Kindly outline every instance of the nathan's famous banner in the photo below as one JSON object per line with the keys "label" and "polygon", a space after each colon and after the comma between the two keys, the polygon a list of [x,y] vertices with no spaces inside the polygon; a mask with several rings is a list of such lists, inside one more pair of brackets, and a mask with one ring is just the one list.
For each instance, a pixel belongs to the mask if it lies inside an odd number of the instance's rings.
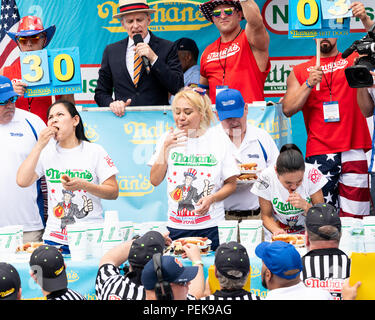
{"label": "nathan's famous banner", "polygon": [[[120,20],[111,18],[118,9],[118,0],[16,0],[21,16],[28,15],[36,15],[42,18],[44,26],[56,24],[56,33],[47,49],[60,48],[79,47],[81,67],[83,93],[75,95],[77,103],[86,106],[96,106],[93,98],[103,51],[106,45],[120,40],[128,36],[121,26]],[[288,0],[256,0],[262,15],[270,37],[270,44],[271,70],[267,78],[264,91],[267,100],[277,101],[284,95],[286,88],[286,80],[294,65],[307,60],[316,52],[315,41],[311,39],[288,39],[289,9]],[[199,5],[204,0],[194,1],[186,0],[180,1],[150,0],[149,4],[157,12],[151,15],[152,19],[150,29],[157,36],[173,41],[183,37],[194,38],[201,53],[207,45],[211,43],[219,37],[219,33],[216,27],[204,19],[199,10]],[[365,31],[359,19],[351,18],[350,25],[350,34],[339,38],[338,47],[342,51],[349,47],[354,41],[363,37]],[[306,132],[301,111],[291,118],[293,129],[293,140],[305,153]],[[373,19],[375,15],[375,0],[363,0],[368,15]],[[317,0],[299,0],[304,6]],[[246,25],[243,20],[242,26]]]}
{"label": "nathan's famous banner", "polygon": [[[149,181],[150,168],[147,164],[155,149],[156,142],[161,135],[175,126],[171,111],[130,111],[122,118],[117,117],[110,111],[95,111],[91,108],[85,108],[80,113],[83,119],[86,135],[90,140],[103,146],[119,170],[117,180],[119,187],[119,196],[117,200],[103,200],[104,210],[117,210],[122,221],[128,220],[136,222],[155,221],[167,221],[167,206],[166,183],[164,182],[156,188]],[[283,144],[291,142],[292,138],[290,120],[281,114],[281,108],[279,104],[274,106],[249,106],[249,123],[263,128],[270,133],[279,147]]]}

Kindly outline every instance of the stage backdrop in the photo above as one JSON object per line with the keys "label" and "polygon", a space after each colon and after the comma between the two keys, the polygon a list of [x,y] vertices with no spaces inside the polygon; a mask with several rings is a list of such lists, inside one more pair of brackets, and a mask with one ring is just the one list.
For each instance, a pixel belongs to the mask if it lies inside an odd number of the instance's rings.
{"label": "stage backdrop", "polygon": [[[170,110],[150,111],[128,111],[125,117],[119,118],[110,111],[106,111],[102,108],[83,108],[80,113],[83,119],[87,137],[93,142],[102,145],[106,150],[119,170],[117,178],[119,189],[119,198],[115,201],[106,199],[102,202],[105,210],[118,210],[121,220],[130,220],[135,222],[154,221],[166,221],[167,204],[166,181],[157,187],[152,186],[149,180],[150,168],[147,164],[155,149],[155,143],[161,135],[175,126],[172,115]],[[291,120],[282,115],[280,105],[273,106],[250,106],[251,116],[248,121],[254,125],[262,127],[270,133],[279,147],[284,144],[292,142]],[[220,143],[220,141],[213,141],[213,143]]]}

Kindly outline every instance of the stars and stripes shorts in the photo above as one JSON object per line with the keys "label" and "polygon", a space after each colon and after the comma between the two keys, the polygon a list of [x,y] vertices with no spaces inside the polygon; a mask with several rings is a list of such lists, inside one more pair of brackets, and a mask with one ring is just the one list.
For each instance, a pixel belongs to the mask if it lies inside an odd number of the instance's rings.
{"label": "stars and stripes shorts", "polygon": [[368,171],[368,165],[366,155],[362,149],[352,150],[339,153],[316,155],[306,158],[306,162],[312,164],[320,170],[327,178],[328,182],[322,189],[326,203],[330,203],[340,210],[340,216],[357,217],[362,217],[370,214],[370,195]]}

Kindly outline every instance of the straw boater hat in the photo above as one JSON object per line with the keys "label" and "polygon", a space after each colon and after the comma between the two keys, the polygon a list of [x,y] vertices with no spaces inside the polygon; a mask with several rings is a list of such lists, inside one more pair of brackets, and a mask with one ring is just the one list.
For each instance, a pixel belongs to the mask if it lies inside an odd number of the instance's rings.
{"label": "straw boater hat", "polygon": [[40,17],[35,16],[25,16],[20,20],[17,32],[11,32],[7,31],[7,33],[11,39],[15,41],[19,37],[28,37],[36,35],[45,32],[46,34],[46,42],[44,48],[48,45],[52,38],[54,34],[56,29],[55,24],[49,27],[44,29],[42,22]]}
{"label": "straw boater hat", "polygon": [[213,22],[212,17],[212,11],[215,7],[219,5],[226,4],[232,5],[240,11],[242,11],[241,3],[237,0],[211,0],[206,2],[199,5],[200,10],[202,14],[208,21]]}
{"label": "straw boater hat", "polygon": [[113,18],[119,18],[128,13],[141,12],[153,13],[157,11],[154,9],[150,9],[149,5],[148,5],[146,0],[119,0],[119,13],[113,15]]}

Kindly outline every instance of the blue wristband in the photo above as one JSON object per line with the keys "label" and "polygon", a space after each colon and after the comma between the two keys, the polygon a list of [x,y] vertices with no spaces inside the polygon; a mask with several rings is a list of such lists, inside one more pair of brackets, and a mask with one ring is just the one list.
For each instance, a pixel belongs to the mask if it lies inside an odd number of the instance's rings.
{"label": "blue wristband", "polygon": [[313,85],[312,87],[308,82],[308,78],[306,81],[306,85],[308,88],[313,89]]}

